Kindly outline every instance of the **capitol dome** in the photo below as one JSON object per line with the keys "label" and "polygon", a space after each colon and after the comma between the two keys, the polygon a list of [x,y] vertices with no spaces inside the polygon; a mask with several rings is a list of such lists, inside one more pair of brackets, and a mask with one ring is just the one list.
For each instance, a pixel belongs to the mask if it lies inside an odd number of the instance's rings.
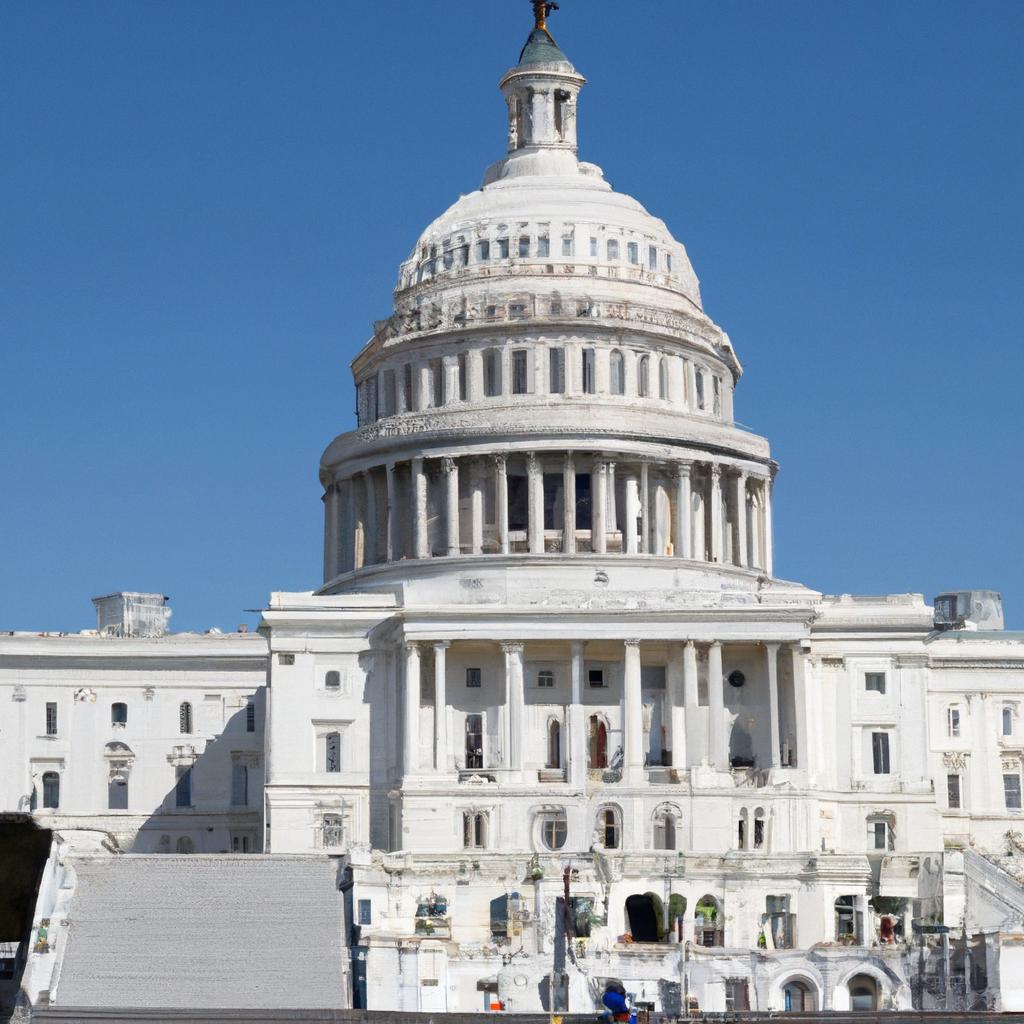
{"label": "capitol dome", "polygon": [[419,570],[436,575],[435,559],[473,559],[492,568],[526,556],[575,570],[594,557],[621,556],[676,569],[698,565],[733,586],[771,576],[770,489],[774,468],[766,441],[735,425],[732,396],[742,370],[727,335],[704,313],[697,279],[684,246],[637,201],[612,190],[599,168],[578,158],[576,104],[585,80],[560,50],[540,15],[518,59],[498,83],[507,109],[507,152],[485,171],[481,188],[461,197],[425,229],[399,270],[393,311],[352,363],[357,392],[357,430],[337,436],[321,457],[320,475],[325,491],[325,590],[386,585]]}

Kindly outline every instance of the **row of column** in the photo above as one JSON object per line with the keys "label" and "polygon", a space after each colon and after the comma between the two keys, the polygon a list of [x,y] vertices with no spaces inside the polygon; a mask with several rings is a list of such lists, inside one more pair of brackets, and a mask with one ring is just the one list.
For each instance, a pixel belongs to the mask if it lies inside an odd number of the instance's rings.
{"label": "row of column", "polygon": [[[618,463],[612,458],[588,456],[590,488],[589,551],[606,554],[609,536],[621,533],[623,554],[661,554],[760,569],[772,575],[771,480],[739,469],[726,471],[719,463]],[[409,481],[404,503],[398,500],[395,462],[384,465],[384,496],[380,495],[374,468],[336,483],[325,492],[325,581],[342,572],[403,557],[428,558],[438,549],[429,536],[428,473],[424,457],[408,462]],[[485,539],[485,487],[493,487],[495,549],[502,554],[510,553],[508,456],[501,453],[488,457],[442,457],[444,539],[440,549],[448,556],[483,554]],[[531,451],[525,455],[527,490],[526,549],[531,553],[545,552],[545,460]],[[577,455],[572,450],[561,455],[562,513],[559,525],[561,553],[574,554],[578,549],[577,494]],[[460,467],[467,464],[470,471],[468,506],[468,536],[463,536]],[[622,520],[619,524],[616,473],[624,478]],[[701,467],[695,481],[694,466]]]}
{"label": "row of column", "polygon": [[[688,639],[671,645],[666,674],[669,714],[664,724],[674,770],[688,767],[686,714],[699,706],[697,643]],[[646,749],[643,739],[643,715],[640,644],[638,639],[623,640],[623,780],[630,784],[644,779]],[[504,657],[506,696],[505,736],[506,768],[514,773],[524,770],[525,688],[522,642],[505,641],[500,644]],[[568,782],[582,788],[586,779],[588,743],[583,698],[584,642],[570,642],[570,700],[567,711],[567,748]],[[420,775],[421,643],[407,642],[404,647],[404,697],[403,763],[405,775]],[[721,772],[729,769],[729,751],[721,641],[707,643],[709,728],[708,763]],[[444,772],[448,770],[450,749],[447,712],[446,667],[448,640],[431,641],[434,659],[433,772]],[[780,642],[763,643],[768,681],[772,769],[784,766],[780,731],[779,666]],[[797,752],[804,759],[808,748],[805,682],[800,647],[789,644],[787,654],[791,657]]]}

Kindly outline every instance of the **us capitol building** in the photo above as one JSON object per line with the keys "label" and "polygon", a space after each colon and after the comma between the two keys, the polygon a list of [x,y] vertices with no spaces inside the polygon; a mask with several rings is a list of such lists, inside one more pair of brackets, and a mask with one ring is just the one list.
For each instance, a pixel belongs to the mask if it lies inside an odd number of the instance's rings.
{"label": "us capitol building", "polygon": [[[359,425],[329,443],[319,463],[325,513],[323,586],[314,593],[273,593],[257,634],[187,636],[116,625],[78,636],[0,636],[4,819],[49,829],[27,938],[10,957],[29,1003],[103,1006],[104,899],[135,900],[136,935],[183,911],[146,894],[200,888],[226,909],[241,880],[260,877],[235,934],[249,957],[278,964],[278,987],[260,992],[261,1005],[448,1011],[592,1011],[610,978],[659,1011],[1024,1008],[1022,772],[1024,753],[1024,634],[1004,631],[999,595],[989,591],[951,591],[928,605],[919,594],[830,597],[774,576],[772,545],[773,462],[768,441],[737,425],[733,405],[742,365],[729,336],[706,314],[688,252],[660,221],[577,156],[581,75],[556,44],[545,21],[552,4],[535,3],[536,23],[515,65],[499,81],[507,112],[507,154],[424,231],[400,268],[393,309],[353,362]],[[176,989],[171,976],[117,996],[126,1005],[253,1005],[249,984]],[[160,616],[162,596],[111,599]],[[195,911],[191,943],[219,926]],[[305,939],[270,948],[290,928]]]}

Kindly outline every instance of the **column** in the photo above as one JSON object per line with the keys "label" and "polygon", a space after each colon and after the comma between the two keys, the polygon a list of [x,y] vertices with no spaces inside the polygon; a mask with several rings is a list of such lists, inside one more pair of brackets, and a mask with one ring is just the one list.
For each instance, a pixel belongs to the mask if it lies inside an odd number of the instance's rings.
{"label": "column", "polygon": [[616,496],[616,465],[615,461],[608,461],[607,467],[606,504],[605,515],[606,532],[613,533],[619,529]]}
{"label": "column", "polygon": [[735,539],[736,565],[746,568],[748,564],[747,541],[747,505],[746,492],[747,474],[739,470],[734,479],[734,496],[736,523]]}
{"label": "column", "polygon": [[495,465],[495,489],[496,493],[495,504],[496,525],[499,539],[499,549],[502,554],[508,554],[510,549],[509,540],[508,515],[508,490],[506,456],[502,454],[494,455]]}
{"label": "column", "polygon": [[764,564],[765,574],[769,577],[773,577],[773,550],[771,496],[772,484],[770,478],[766,478],[763,485],[764,507]]}
{"label": "column", "polygon": [[687,762],[686,750],[685,695],[685,660],[684,645],[674,644],[670,646],[666,678],[667,685],[669,733],[668,737],[672,768],[678,770],[685,769]]}
{"label": "column", "polygon": [[751,522],[749,559],[751,568],[763,569],[763,563],[761,551],[761,527],[762,507],[759,483],[755,483],[750,497],[751,503]]}
{"label": "column", "polygon": [[691,541],[691,466],[686,463],[677,463],[676,468],[676,510],[674,536],[675,557],[687,559],[692,558]]}
{"label": "column", "polygon": [[643,553],[650,553],[650,528],[651,524],[650,503],[649,469],[647,462],[643,461],[640,468],[639,491],[640,502],[639,513],[640,522],[639,551]]}
{"label": "column", "polygon": [[324,555],[323,576],[325,583],[333,578],[338,572],[339,524],[338,506],[339,502],[336,484],[333,482],[328,485],[323,497],[325,522],[324,529]]}
{"label": "column", "polygon": [[518,642],[501,642],[501,648],[505,657],[506,693],[506,702],[509,727],[508,766],[512,771],[521,771],[523,766],[524,730],[524,707],[523,644]]}
{"label": "column", "polygon": [[459,522],[459,473],[457,460],[451,457],[445,457],[442,461],[446,484],[446,552],[449,557],[460,555]]}
{"label": "column", "polygon": [[470,463],[470,487],[471,537],[470,546],[472,555],[481,555],[483,546],[484,488],[485,465],[478,459],[473,459]]}
{"label": "column", "polygon": [[574,554],[576,550],[575,536],[576,530],[576,503],[575,480],[575,468],[573,452],[569,450],[564,457],[563,472],[563,533],[562,552],[568,554]]}
{"label": "column", "polygon": [[696,372],[695,364],[688,359],[685,363],[686,386],[687,398],[687,406],[690,410],[694,410],[698,408],[697,397]]}
{"label": "column", "polygon": [[398,559],[401,548],[398,527],[398,511],[396,505],[395,478],[395,465],[392,461],[385,465],[386,477],[386,562],[392,562]]}
{"label": "column", "polygon": [[414,540],[414,552],[416,558],[426,558],[430,556],[428,541],[427,502],[427,479],[422,458],[414,458],[412,462],[412,468],[414,499],[414,526],[413,530]]}
{"label": "column", "polygon": [[633,473],[629,473],[625,478],[625,511],[623,527],[624,542],[623,547],[625,553],[635,555],[638,551],[637,522],[640,511],[640,505],[637,476]]}
{"label": "column", "polygon": [[570,704],[568,710],[568,780],[574,788],[583,789],[587,775],[587,745],[586,722],[582,700],[582,683],[584,667],[584,643],[575,640],[570,646],[570,671],[571,689]]}
{"label": "column", "polygon": [[711,562],[722,562],[723,550],[721,468],[719,464],[713,462],[710,466],[709,481],[710,495]]}
{"label": "column", "polygon": [[365,489],[366,501],[366,514],[364,528],[364,565],[374,564],[378,559],[378,520],[376,490],[372,470],[366,470],[361,474]]}
{"label": "column", "polygon": [[711,765],[718,770],[728,770],[728,751],[725,740],[724,681],[722,671],[722,649],[720,641],[714,641],[709,645],[708,654],[709,733],[709,750]]}
{"label": "column", "polygon": [[419,767],[419,713],[421,690],[420,667],[420,655],[418,645],[414,642],[406,642],[404,647],[405,657],[404,681],[405,685],[403,758],[403,770],[406,777],[417,774]]}
{"label": "column", "polygon": [[810,778],[811,756],[809,741],[809,706],[805,668],[805,659],[798,643],[790,646],[796,726],[795,742],[796,746],[794,762],[796,766],[803,769]]}
{"label": "column", "polygon": [[607,463],[600,461],[594,464],[592,475],[591,528],[592,537],[591,548],[594,553],[606,553],[607,532],[606,527],[607,499],[607,484],[608,480]]}
{"label": "column", "polygon": [[627,639],[624,643],[624,720],[623,724],[625,781],[629,783],[636,783],[642,778],[644,755],[642,740],[643,730],[643,717],[641,683],[640,641],[636,639]]}
{"label": "column", "polygon": [[450,641],[439,641],[434,643],[434,675],[435,679],[434,700],[434,767],[437,772],[444,772],[448,770],[448,740],[446,686],[446,652],[450,645]]}
{"label": "column", "polygon": [[395,367],[396,403],[396,413],[400,413],[408,411],[412,409],[411,396],[406,394],[406,379],[404,366],[400,365]]}
{"label": "column", "polygon": [[531,452],[527,454],[528,510],[528,548],[531,553],[542,553],[544,549],[544,520],[543,479],[540,463],[535,453]]}
{"label": "column", "polygon": [[781,746],[779,722],[778,673],[778,659],[779,643],[765,643],[769,692],[771,748],[771,767],[776,768],[781,767]]}
{"label": "column", "polygon": [[360,567],[358,559],[358,531],[359,533],[356,487],[355,477],[350,477],[346,482],[346,496],[347,524],[345,540],[346,552],[344,563],[347,572]]}

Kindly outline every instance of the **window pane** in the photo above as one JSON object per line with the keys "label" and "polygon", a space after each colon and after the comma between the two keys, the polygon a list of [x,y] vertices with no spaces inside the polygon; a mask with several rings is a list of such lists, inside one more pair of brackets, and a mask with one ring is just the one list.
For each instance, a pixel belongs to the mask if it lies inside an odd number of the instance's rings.
{"label": "window pane", "polygon": [[865,673],[865,689],[883,694],[886,692],[886,677],[884,673]]}
{"label": "window pane", "polygon": [[250,733],[255,732],[255,702],[249,701],[246,707],[246,731]]}
{"label": "window pane", "polygon": [[190,807],[192,802],[191,787],[191,768],[187,767],[177,767],[177,777],[175,789],[175,801],[177,807]]}
{"label": "window pane", "polygon": [[372,922],[372,904],[370,899],[360,899],[358,902],[358,923],[361,925],[370,925]]}
{"label": "window pane", "polygon": [[330,732],[325,737],[325,771],[329,773],[337,773],[341,771],[341,740],[340,733],[336,732]]}
{"label": "window pane", "polygon": [[1020,778],[1019,774],[1008,774],[1003,776],[1005,803],[1006,809],[1021,809],[1021,791]]}
{"label": "window pane", "polygon": [[565,350],[561,348],[551,348],[549,352],[549,393],[558,394],[564,393],[565,388],[564,373],[564,362]]}
{"label": "window pane", "polygon": [[525,394],[528,390],[528,352],[525,350],[515,350],[512,354],[513,359],[512,372],[512,389],[514,394]]}
{"label": "window pane", "polygon": [[872,733],[873,770],[875,774],[890,774],[889,749],[889,738],[887,733]]}
{"label": "window pane", "polygon": [[540,257],[547,257],[550,253],[550,244],[548,236],[538,236],[538,248],[537,255]]}
{"label": "window pane", "polygon": [[528,257],[530,253],[530,240],[529,236],[520,236],[518,243],[518,255],[521,257]]}
{"label": "window pane", "polygon": [[951,809],[959,809],[961,805],[961,789],[960,776],[956,774],[951,774],[947,776],[947,806]]}
{"label": "window pane", "polygon": [[562,241],[562,253],[563,257],[570,257],[574,256],[574,243],[573,239],[570,235],[569,237],[564,237]]}
{"label": "window pane", "polygon": [[45,726],[47,735],[57,735],[57,704],[54,702],[48,702],[46,705]]}

